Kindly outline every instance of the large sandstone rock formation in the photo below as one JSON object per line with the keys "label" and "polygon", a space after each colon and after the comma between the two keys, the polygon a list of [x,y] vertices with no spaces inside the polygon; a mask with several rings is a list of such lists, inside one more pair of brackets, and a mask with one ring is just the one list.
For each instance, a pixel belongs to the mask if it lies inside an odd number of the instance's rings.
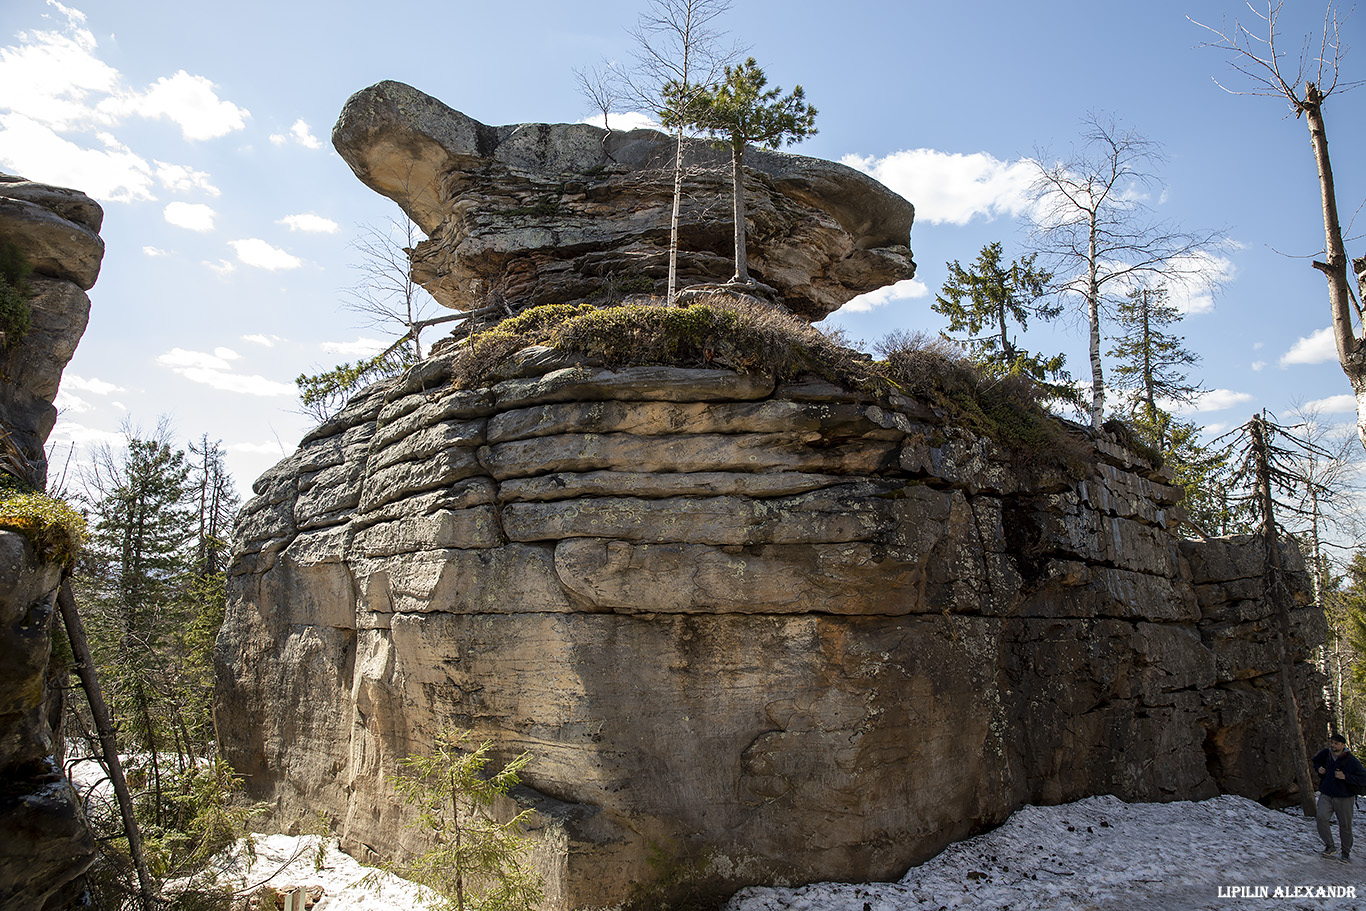
{"label": "large sandstone rock formation", "polygon": [[[0,904],[9,911],[65,908],[72,903],[81,875],[93,861],[96,849],[78,804],[54,757],[54,732],[60,720],[64,679],[59,679],[50,662],[61,567],[42,561],[22,535],[0,530],[0,688]],[[0,243],[17,245],[33,266],[32,329],[21,339],[0,346],[0,428],[6,440],[7,467],[41,486],[46,473],[45,442],[57,415],[52,403],[65,368],[86,326],[90,302],[84,293],[95,281],[104,249],[98,233],[102,216],[101,207],[81,193],[0,174]]]}
{"label": "large sandstone rock formation", "polygon": [[[448,351],[364,392],[259,481],[241,516],[219,651],[219,727],[229,759],[282,825],[322,810],[353,854],[394,857],[426,847],[385,776],[451,724],[492,740],[501,757],[533,752],[519,800],[535,809],[550,908],[611,907],[659,875],[657,851],[719,884],[887,879],[1027,802],[1054,803],[1107,792],[1131,800],[1197,799],[1224,791],[1283,800],[1295,786],[1278,700],[1276,639],[1250,542],[1183,542],[1175,532],[1178,493],[1158,470],[1118,445],[1073,427],[1077,468],[1025,464],[916,399],[871,396],[813,380],[786,385],[734,372],[645,366],[612,371],[539,350],[488,388],[455,390]],[[512,305],[587,296],[592,255],[623,263],[659,255],[661,177],[616,170],[645,142],[652,161],[663,138],[561,126],[482,127],[404,86],[386,82],[351,99],[333,135],[363,180],[399,199],[433,237],[415,250],[415,268],[450,304],[470,306],[477,281],[500,282]],[[910,208],[863,178],[813,162],[802,207],[775,173],[764,205],[819,233],[768,238],[764,263],[804,261],[799,271],[754,269],[797,311],[819,316],[853,293],[908,273]],[[558,206],[590,206],[592,177],[572,193],[562,175],[607,161],[606,197],[645,185],[598,226],[586,215],[556,231],[524,221],[542,186],[566,184]],[[1296,667],[1306,729],[1316,737],[1326,722],[1315,672],[1302,660]],[[1302,659],[1324,637],[1322,614],[1296,607],[1294,652]],[[813,185],[846,193],[844,208]]]}
{"label": "large sandstone rock formation", "polygon": [[[673,181],[674,141],[655,131],[611,132],[586,124],[487,126],[400,82],[382,82],[349,98],[333,133],[333,143],[363,183],[397,202],[428,236],[413,253],[413,276],[443,305],[462,310],[492,303],[526,306],[588,298],[610,284],[665,286]],[[849,167],[803,156],[752,148],[746,152],[749,264],[754,278],[778,290],[789,308],[816,321],[855,296],[915,274],[908,243],[914,207],[873,179]],[[680,221],[680,282],[723,281],[734,271],[732,228],[724,215],[730,186],[729,153],[699,142],[687,150],[689,174]]]}
{"label": "large sandstone rock formation", "polygon": [[[787,387],[722,371],[640,368],[616,372],[570,367],[465,393],[449,388],[437,359],[398,382],[373,388],[260,481],[241,521],[229,616],[220,644],[223,740],[256,796],[273,801],[285,819],[320,808],[335,819],[348,850],[388,855],[422,845],[383,778],[452,722],[495,740],[503,756],[531,749],[527,797],[541,810],[554,895],[563,909],[613,904],[649,878],[652,846],[709,859],[732,883],[887,878],[1027,802],[1058,802],[1106,792],[1131,800],[1195,799],[1228,790],[1257,798],[1284,797],[1294,781],[1278,716],[1273,629],[1253,545],[1180,543],[1170,528],[1177,493],[1130,453],[1098,441],[1088,477],[1021,475],[989,442],[943,426],[914,401],[879,402],[819,384]],[[1300,693],[1312,728],[1325,724],[1312,670],[1301,665]],[[1323,638],[1321,613],[1296,611],[1299,655]]]}

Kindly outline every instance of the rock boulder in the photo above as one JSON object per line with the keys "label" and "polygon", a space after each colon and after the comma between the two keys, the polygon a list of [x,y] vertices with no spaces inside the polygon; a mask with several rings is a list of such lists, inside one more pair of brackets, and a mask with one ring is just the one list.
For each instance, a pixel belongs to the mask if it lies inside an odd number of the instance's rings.
{"label": "rock boulder", "polygon": [[[443,305],[464,311],[492,303],[519,306],[578,300],[619,289],[663,291],[665,285],[675,151],[674,139],[650,130],[611,132],[586,124],[485,125],[400,82],[382,82],[350,97],[333,131],[333,145],[365,184],[398,203],[428,237],[413,250],[413,276]],[[755,279],[775,289],[792,311],[817,321],[857,295],[915,275],[909,242],[914,206],[873,179],[847,166],[803,156],[752,148],[745,153],[750,269]],[[688,175],[680,221],[680,285],[725,280],[733,272],[732,225],[725,219],[730,191],[729,153],[697,141],[685,147]]]}

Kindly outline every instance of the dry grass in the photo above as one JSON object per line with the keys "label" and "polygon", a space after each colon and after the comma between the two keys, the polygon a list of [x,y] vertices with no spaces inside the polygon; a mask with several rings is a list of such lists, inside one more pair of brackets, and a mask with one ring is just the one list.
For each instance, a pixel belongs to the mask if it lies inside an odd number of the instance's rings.
{"label": "dry grass", "polygon": [[452,368],[452,382],[460,389],[486,385],[509,356],[528,346],[539,345],[593,358],[612,368],[637,365],[727,368],[741,373],[769,375],[782,383],[817,378],[879,397],[895,392],[927,402],[949,422],[994,439],[1023,462],[1043,461],[1077,467],[1079,445],[1046,407],[1057,391],[1022,376],[985,375],[958,347],[940,337],[896,331],[873,346],[881,361],[844,346],[841,334],[828,335],[782,310],[755,300],[719,293],[671,308],[658,301],[615,305],[559,304],[535,307],[471,337],[460,346]]}

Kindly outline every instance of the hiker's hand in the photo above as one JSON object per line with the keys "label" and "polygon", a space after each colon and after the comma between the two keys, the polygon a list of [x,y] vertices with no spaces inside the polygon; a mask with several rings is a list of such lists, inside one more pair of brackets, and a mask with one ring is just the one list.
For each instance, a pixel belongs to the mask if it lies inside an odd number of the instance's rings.
{"label": "hiker's hand", "polygon": [[1335,777],[1340,780],[1345,780],[1345,773],[1341,770],[1337,770],[1335,773]]}
{"label": "hiker's hand", "polygon": [[1321,775],[1326,774],[1326,767],[1319,767],[1317,772]]}

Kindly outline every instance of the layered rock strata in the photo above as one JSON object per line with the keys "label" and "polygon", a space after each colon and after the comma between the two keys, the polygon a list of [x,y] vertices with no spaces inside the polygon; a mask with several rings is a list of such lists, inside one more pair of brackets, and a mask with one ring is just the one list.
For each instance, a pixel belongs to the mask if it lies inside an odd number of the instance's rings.
{"label": "layered rock strata", "polygon": [[[676,150],[673,139],[651,130],[609,132],[587,124],[484,125],[405,84],[387,81],[358,92],[348,100],[333,132],[333,145],[365,184],[398,203],[428,237],[412,251],[412,275],[443,305],[457,309],[566,302],[623,290],[665,290]],[[817,321],[856,295],[914,276],[915,266],[908,244],[915,208],[869,176],[834,162],[753,148],[745,153],[749,268],[754,278],[775,290],[791,311]],[[679,221],[679,286],[726,280],[733,272],[733,226],[727,219],[730,179],[729,152],[699,141],[685,146],[686,179]]]}
{"label": "layered rock strata", "polygon": [[[72,904],[80,890],[79,878],[94,860],[95,846],[77,801],[54,757],[54,732],[59,724],[65,673],[54,670],[51,651],[61,567],[40,560],[24,536],[0,530],[0,654],[6,659],[0,670],[0,905],[10,911],[64,908]],[[0,347],[0,450],[5,470],[41,488],[47,475],[44,445],[57,417],[53,403],[64,369],[85,329],[90,304],[85,292],[96,282],[104,246],[98,235],[103,210],[85,194],[0,174],[0,243],[16,247],[32,266],[31,328],[20,337],[5,338]]]}
{"label": "layered rock strata", "polygon": [[[888,879],[1027,802],[1054,803],[1107,792],[1129,800],[1194,799],[1229,791],[1260,799],[1286,796],[1295,781],[1278,716],[1274,630],[1247,544],[1181,542],[1172,529],[1179,492],[1132,452],[1074,429],[1082,470],[1019,466],[995,443],[952,426],[918,400],[878,400],[819,382],[784,386],[727,371],[645,367],[611,371],[538,357],[539,372],[476,390],[453,390],[440,356],[367,391],[258,482],[242,516],[219,655],[221,735],[233,765],[282,822],[320,809],[334,819],[347,850],[389,858],[426,847],[384,778],[449,724],[493,740],[501,757],[532,751],[522,803],[536,807],[549,908],[611,907],[657,876],[652,851],[687,859],[720,884]],[[1297,681],[1311,738],[1326,724],[1315,673],[1301,660]],[[1294,649],[1301,658],[1323,638],[1322,614],[1297,606]]]}

